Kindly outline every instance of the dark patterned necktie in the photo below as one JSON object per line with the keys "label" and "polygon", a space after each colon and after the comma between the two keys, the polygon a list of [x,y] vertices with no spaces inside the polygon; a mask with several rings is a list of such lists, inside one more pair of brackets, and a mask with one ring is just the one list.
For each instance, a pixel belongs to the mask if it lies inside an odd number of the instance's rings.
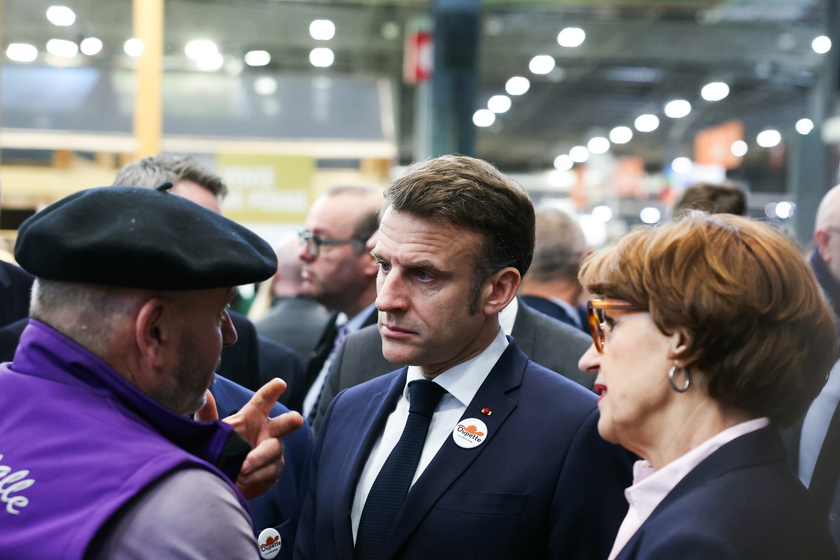
{"label": "dark patterned necktie", "polygon": [[328,368],[328,372],[321,383],[312,407],[307,416],[307,420],[311,426],[317,415],[318,409],[327,383],[329,379],[330,371],[333,362],[336,358],[341,345],[349,332],[346,322],[338,326],[332,350],[325,361],[323,367]]}
{"label": "dark patterned necktie", "polygon": [[417,380],[409,383],[409,415],[401,437],[381,469],[367,497],[360,521],[355,546],[355,560],[378,560],[407,494],[416,471],[434,411],[446,390],[436,383],[426,380]]}

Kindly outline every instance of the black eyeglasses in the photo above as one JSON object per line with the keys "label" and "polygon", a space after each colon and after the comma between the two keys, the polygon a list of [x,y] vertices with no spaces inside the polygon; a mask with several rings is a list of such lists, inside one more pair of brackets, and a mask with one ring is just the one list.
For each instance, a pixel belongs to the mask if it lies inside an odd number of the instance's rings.
{"label": "black eyeglasses", "polygon": [[605,342],[605,335],[604,326],[605,320],[603,310],[639,311],[639,309],[627,301],[615,299],[593,299],[588,301],[588,313],[591,333],[596,349],[599,353],[603,353]]}
{"label": "black eyeglasses", "polygon": [[301,244],[305,244],[307,249],[307,254],[313,259],[318,257],[322,246],[350,244],[364,244],[365,240],[356,237],[344,238],[323,238],[305,229],[297,231]]}

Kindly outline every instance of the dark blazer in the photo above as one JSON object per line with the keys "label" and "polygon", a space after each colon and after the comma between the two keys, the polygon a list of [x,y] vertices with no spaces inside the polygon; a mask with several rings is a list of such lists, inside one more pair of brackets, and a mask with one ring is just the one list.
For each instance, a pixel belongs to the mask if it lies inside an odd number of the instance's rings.
{"label": "dark blazer", "polygon": [[[290,391],[285,399],[281,397],[281,401],[292,410],[301,411],[308,391],[320,372],[324,364],[332,351],[337,331],[336,319],[339,314],[335,313],[319,339],[317,344],[310,356],[308,368],[300,380],[295,382],[293,387],[290,382]],[[363,327],[376,324],[378,313],[375,308],[363,323]],[[391,367],[387,371],[395,369]]]}
{"label": "dark blazer", "polygon": [[[594,386],[595,376],[583,373],[578,367],[578,360],[592,343],[591,337],[583,334],[578,330],[546,316],[526,306],[520,304],[511,334],[519,347],[531,360],[590,389]],[[387,361],[382,354],[382,341],[375,324],[350,335],[344,341],[334,362],[319,404],[319,409],[312,427],[317,432],[331,400],[342,390],[359,384],[401,367]]]}
{"label": "dark blazer", "polygon": [[771,426],[738,438],[723,446],[692,470],[665,498],[620,552],[616,560],[674,560],[746,559],[777,560],[836,560],[838,555],[827,529],[824,517],[819,516],[809,495],[787,464],[786,452],[777,430]]}
{"label": "dark blazer", "polygon": [[218,373],[240,385],[253,391],[257,390],[269,380],[275,377],[279,377],[285,380],[296,379],[301,375],[302,367],[296,354],[289,348],[258,335],[253,323],[246,317],[234,311],[228,311],[237,333],[237,343],[223,348]]}
{"label": "dark blazer", "polygon": [[[487,437],[480,446],[466,450],[448,438],[408,494],[382,558],[501,559],[554,558],[568,560],[606,558],[627,508],[623,493],[631,478],[628,454],[619,447],[606,443],[597,433],[598,414],[595,394],[529,360],[509,337],[510,344],[464,412],[463,418],[480,418],[487,424]],[[299,527],[295,559],[352,560],[353,544],[350,515],[357,482],[373,446],[403,391],[407,367],[344,391],[333,400],[316,443],[310,485]],[[493,412],[488,416],[481,412],[485,407]]]}
{"label": "dark blazer", "polygon": [[576,307],[577,313],[576,319],[580,321],[580,328],[572,317],[571,317],[565,308],[549,299],[537,296],[525,295],[521,295],[519,300],[534,309],[582,331],[587,335],[590,333],[588,319],[588,313],[586,307],[579,305]]}
{"label": "dark blazer", "polygon": [[21,319],[28,317],[31,291],[34,280],[33,276],[16,265],[0,260],[0,327],[7,325]]}
{"label": "dark blazer", "polygon": [[12,361],[21,335],[29,320],[27,317],[0,328],[0,362],[8,362]]}
{"label": "dark blazer", "polygon": [[[829,529],[837,547],[840,551],[840,405],[838,405],[831,419],[812,474],[809,490],[816,502],[818,510],[828,522]],[[802,421],[795,426],[782,432],[783,440],[787,448],[790,464],[795,473],[799,471],[799,452],[801,443]]]}
{"label": "dark blazer", "polygon": [[815,498],[818,504],[818,511],[829,519],[829,528],[836,545],[840,550],[840,483],[840,431],[840,406],[838,406],[833,415],[816,463],[810,486],[811,493]]}
{"label": "dark blazer", "polygon": [[[276,484],[261,496],[248,501],[257,535],[265,528],[273,527],[280,533],[282,546],[278,558],[291,559],[298,522],[307,486],[313,445],[312,436],[308,424],[304,423],[302,427],[288,435],[281,438],[283,445],[284,465],[282,473]],[[239,411],[250,399],[255,394],[218,374],[211,390],[215,399],[220,418],[224,418]],[[274,405],[270,414],[272,418],[289,411],[286,407],[279,403]]]}
{"label": "dark blazer", "polygon": [[284,298],[273,305],[264,316],[254,322],[255,327],[260,335],[291,348],[298,355],[304,372],[307,370],[310,357],[329,323],[334,320],[334,315],[321,305],[313,300],[302,296],[291,298]]}

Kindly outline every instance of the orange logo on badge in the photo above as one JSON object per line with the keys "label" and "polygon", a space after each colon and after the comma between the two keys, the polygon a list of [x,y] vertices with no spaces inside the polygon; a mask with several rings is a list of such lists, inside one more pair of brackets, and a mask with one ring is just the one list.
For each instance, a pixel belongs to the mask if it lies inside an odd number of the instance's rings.
{"label": "orange logo on badge", "polygon": [[477,418],[468,418],[463,420],[458,424],[453,432],[453,438],[456,444],[461,447],[467,449],[473,448],[479,445],[483,442],[488,431],[485,423]]}
{"label": "orange logo on badge", "polygon": [[258,539],[260,555],[263,559],[270,560],[276,557],[279,553],[282,545],[281,538],[277,530],[273,528],[265,528],[260,534]]}
{"label": "orange logo on badge", "polygon": [[477,436],[483,436],[485,432],[478,431],[478,428],[474,425],[464,426],[463,424],[459,424],[459,428],[461,428],[467,433]]}

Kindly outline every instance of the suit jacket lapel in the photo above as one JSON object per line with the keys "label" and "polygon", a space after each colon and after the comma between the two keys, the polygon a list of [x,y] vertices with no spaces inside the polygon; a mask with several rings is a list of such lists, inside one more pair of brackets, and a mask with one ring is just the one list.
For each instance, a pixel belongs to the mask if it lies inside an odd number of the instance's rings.
{"label": "suit jacket lapel", "polygon": [[[739,437],[722,446],[699,464],[684,477],[665,497],[653,511],[646,522],[651,521],[662,515],[668,515],[667,509],[670,504],[681,499],[710,481],[732,471],[755,465],[787,461],[785,449],[777,429],[771,425]],[[645,528],[645,523],[625,545],[615,559],[622,560],[633,556],[632,554]]]}
{"label": "suit jacket lapel", "polygon": [[840,406],[838,406],[833,415],[819,453],[810,484],[810,491],[817,501],[820,513],[824,516],[828,516],[835,493],[835,489],[840,471]]}
{"label": "suit jacket lapel", "polygon": [[[395,523],[393,532],[383,551],[383,557],[393,557],[438,500],[484,451],[490,445],[499,429],[519,403],[508,396],[509,392],[519,386],[528,360],[509,336],[510,344],[465,410],[462,419],[479,418],[487,425],[487,435],[485,440],[475,448],[466,449],[459,446],[449,437],[410,491]],[[482,408],[489,408],[493,413],[489,416],[481,413]]]}
{"label": "suit jacket lapel", "polygon": [[377,324],[378,316],[378,311],[375,307],[373,310],[365,320],[361,327],[362,328],[372,325]]}
{"label": "suit jacket lapel", "polygon": [[357,485],[372,448],[383,431],[387,419],[404,390],[407,368],[403,367],[399,375],[394,376],[389,386],[382,391],[373,395],[360,418],[354,434],[348,443],[340,478],[336,487],[338,492],[334,499],[339,503],[333,508],[336,545],[339,558],[352,558],[354,546],[350,521],[350,516]]}

